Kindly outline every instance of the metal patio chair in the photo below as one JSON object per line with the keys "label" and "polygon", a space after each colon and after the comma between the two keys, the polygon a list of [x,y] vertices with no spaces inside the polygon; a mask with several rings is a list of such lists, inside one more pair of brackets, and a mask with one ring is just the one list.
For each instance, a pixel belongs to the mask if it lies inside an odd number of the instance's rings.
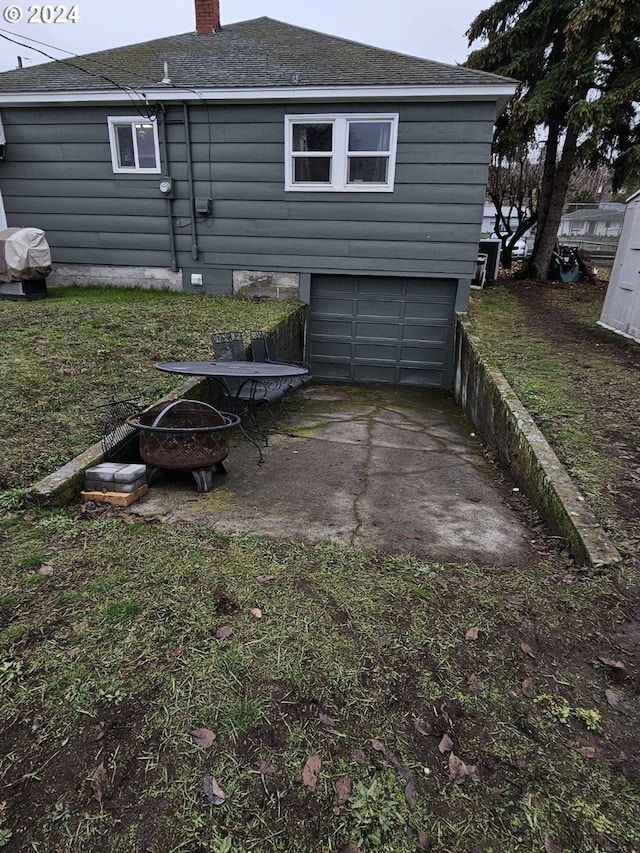
{"label": "metal patio chair", "polygon": [[[273,363],[283,363],[283,359],[279,357],[277,350],[277,340],[274,332],[264,331],[251,331],[250,335],[252,356],[254,361],[265,361]],[[289,390],[293,395],[300,394],[311,381],[311,375],[309,371],[305,376],[290,378],[286,380]],[[296,364],[307,369],[309,365],[296,361],[291,361],[287,363]]]}
{"label": "metal patio chair", "polygon": [[[283,397],[287,389],[280,379],[270,380],[257,379],[248,381],[229,380],[227,383],[230,395],[236,398],[235,412],[244,416],[252,424],[249,428],[260,435],[266,444],[267,438],[258,421],[258,413],[264,411],[268,416],[273,426],[277,428],[276,411],[286,415],[282,402]],[[211,341],[215,359],[219,361],[247,361],[247,353],[241,332],[225,330],[227,331],[214,331],[211,336]]]}

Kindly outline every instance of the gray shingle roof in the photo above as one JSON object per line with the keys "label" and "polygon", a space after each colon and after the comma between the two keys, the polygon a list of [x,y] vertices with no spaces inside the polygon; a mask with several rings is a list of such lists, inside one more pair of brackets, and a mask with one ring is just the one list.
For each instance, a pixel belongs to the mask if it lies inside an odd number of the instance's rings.
{"label": "gray shingle roof", "polygon": [[565,221],[622,221],[624,214],[624,207],[622,204],[619,209],[612,208],[600,209],[580,209],[571,213],[563,215],[562,220]]}
{"label": "gray shingle roof", "polygon": [[298,86],[482,86],[512,82],[508,78],[381,49],[262,17],[223,27],[220,32],[208,35],[184,34],[90,54],[70,60],[52,62],[0,74],[0,92],[51,92],[102,91],[124,86],[140,89],[155,88],[164,76],[164,62],[168,63],[169,76],[174,87],[205,89],[270,88]]}

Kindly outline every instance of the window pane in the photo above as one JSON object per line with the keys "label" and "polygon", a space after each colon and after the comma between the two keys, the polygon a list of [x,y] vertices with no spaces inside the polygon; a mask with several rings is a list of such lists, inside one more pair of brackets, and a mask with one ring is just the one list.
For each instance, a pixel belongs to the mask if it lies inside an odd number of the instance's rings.
{"label": "window pane", "polygon": [[118,125],[116,128],[117,152],[118,166],[126,168],[135,168],[135,159],[132,132],[131,125]]}
{"label": "window pane", "polygon": [[388,158],[384,157],[351,157],[349,160],[349,168],[348,183],[387,183]]}
{"label": "window pane", "polygon": [[306,182],[329,183],[331,170],[331,158],[319,157],[296,157],[294,160],[294,182]]}
{"label": "window pane", "polygon": [[302,151],[323,152],[332,150],[332,124],[293,124],[293,151]]}
{"label": "window pane", "polygon": [[349,151],[389,151],[391,126],[391,122],[349,122]]}
{"label": "window pane", "polygon": [[138,149],[138,164],[139,168],[156,168],[156,160],[154,136],[153,125],[149,124],[136,124],[136,133]]}

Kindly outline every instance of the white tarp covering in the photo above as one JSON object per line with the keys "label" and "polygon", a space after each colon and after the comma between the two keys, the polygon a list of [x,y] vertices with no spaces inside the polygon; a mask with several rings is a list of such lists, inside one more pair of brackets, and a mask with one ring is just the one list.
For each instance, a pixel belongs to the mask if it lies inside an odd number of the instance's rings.
{"label": "white tarp covering", "polygon": [[44,231],[36,228],[8,228],[0,232],[0,283],[6,283],[46,277],[52,269],[50,248],[46,240]]}

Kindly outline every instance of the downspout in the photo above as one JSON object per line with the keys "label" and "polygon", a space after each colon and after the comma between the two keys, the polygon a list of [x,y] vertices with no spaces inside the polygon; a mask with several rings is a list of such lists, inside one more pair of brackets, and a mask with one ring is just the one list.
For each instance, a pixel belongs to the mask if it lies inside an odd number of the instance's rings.
{"label": "downspout", "polygon": [[198,260],[199,256],[199,252],[197,240],[195,212],[195,197],[193,175],[190,132],[190,124],[188,106],[186,102],[183,102],[183,109],[185,132],[185,139],[187,162],[189,191],[191,227],[192,238],[191,255],[193,260]]}
{"label": "downspout", "polygon": [[[173,215],[171,193],[169,192],[166,197],[167,216],[169,225],[170,255],[172,272],[177,272],[178,268],[176,252],[176,244],[173,220]],[[160,121],[166,174],[170,177],[170,169],[167,140],[166,125],[166,113],[162,105],[162,121]]]}

